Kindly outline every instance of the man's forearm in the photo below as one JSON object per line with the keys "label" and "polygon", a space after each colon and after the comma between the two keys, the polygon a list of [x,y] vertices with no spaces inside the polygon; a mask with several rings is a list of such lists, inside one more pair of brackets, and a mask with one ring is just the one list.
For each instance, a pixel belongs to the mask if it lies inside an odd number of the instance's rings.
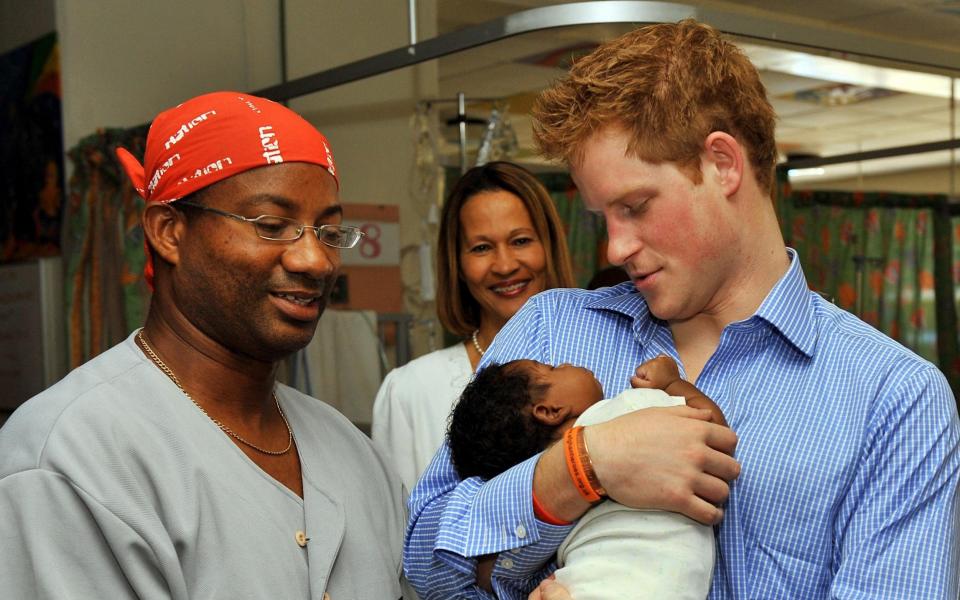
{"label": "man's forearm", "polygon": [[534,473],[533,486],[533,492],[541,503],[551,515],[568,522],[576,521],[590,508],[590,504],[580,495],[571,479],[567,468],[562,444],[556,443],[542,453]]}

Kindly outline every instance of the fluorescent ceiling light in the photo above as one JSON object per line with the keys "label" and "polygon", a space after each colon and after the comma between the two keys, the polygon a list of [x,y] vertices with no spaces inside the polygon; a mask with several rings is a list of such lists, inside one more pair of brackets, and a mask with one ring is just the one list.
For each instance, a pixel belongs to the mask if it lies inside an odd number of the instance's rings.
{"label": "fluorescent ceiling light", "polygon": [[788,169],[788,177],[801,177],[820,176],[826,173],[825,169],[821,167],[814,168],[808,168]]}
{"label": "fluorescent ceiling light", "polygon": [[[842,179],[890,175],[900,172],[917,170],[941,168],[953,164],[950,151],[948,150],[854,162],[834,164],[821,167],[824,172],[820,175],[805,175],[795,176],[793,168],[788,173],[791,180],[824,182]],[[936,177],[931,177],[925,186],[921,181],[923,193],[951,193],[947,181],[940,182]],[[889,181],[870,188],[876,190],[889,189]],[[922,190],[911,190],[915,192]]]}
{"label": "fluorescent ceiling light", "polygon": [[758,68],[814,79],[894,90],[901,92],[947,98],[951,97],[951,84],[957,91],[957,98],[960,98],[960,81],[946,76],[864,64],[848,60],[820,56],[794,51],[746,43],[738,44]]}

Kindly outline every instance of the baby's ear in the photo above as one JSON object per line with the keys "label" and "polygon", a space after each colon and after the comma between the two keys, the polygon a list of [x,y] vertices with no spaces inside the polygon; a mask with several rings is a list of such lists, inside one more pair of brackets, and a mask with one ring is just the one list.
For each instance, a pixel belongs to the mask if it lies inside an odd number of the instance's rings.
{"label": "baby's ear", "polygon": [[557,426],[566,421],[569,415],[570,411],[569,407],[565,406],[559,406],[542,402],[538,402],[532,406],[532,416],[541,423],[548,426]]}

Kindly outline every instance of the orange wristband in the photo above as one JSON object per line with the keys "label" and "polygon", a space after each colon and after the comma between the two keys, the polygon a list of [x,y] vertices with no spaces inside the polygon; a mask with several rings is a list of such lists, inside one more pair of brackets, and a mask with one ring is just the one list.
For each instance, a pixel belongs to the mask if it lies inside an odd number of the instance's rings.
{"label": "orange wristband", "polygon": [[553,525],[564,526],[569,525],[572,523],[560,519],[551,514],[540,502],[537,497],[535,492],[532,492],[532,500],[535,517],[541,521]]}
{"label": "orange wristband", "polygon": [[578,452],[583,470],[591,487],[595,493],[603,499],[607,497],[607,493],[599,481],[592,464],[586,444],[584,430],[581,428],[577,436],[577,442]]}
{"label": "orange wristband", "polygon": [[583,426],[576,426],[566,431],[563,437],[564,452],[568,471],[575,486],[583,498],[591,504],[595,504],[604,499],[606,493],[595,474],[583,437]]}

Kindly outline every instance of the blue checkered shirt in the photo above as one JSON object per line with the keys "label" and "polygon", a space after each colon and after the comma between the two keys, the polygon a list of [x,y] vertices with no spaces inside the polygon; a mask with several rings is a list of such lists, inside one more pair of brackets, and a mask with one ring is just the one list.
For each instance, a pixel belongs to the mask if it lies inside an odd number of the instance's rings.
{"label": "blue checkered shirt", "polygon": [[[960,429],[954,397],[938,368],[849,314],[810,292],[794,251],[788,251],[792,265],[752,317],[729,325],[695,384],[718,404],[740,440],[735,454],[742,467],[717,530],[718,544],[711,599],[958,599],[958,482],[960,478]],[[549,560],[570,529],[536,521],[530,501],[536,456],[485,483],[475,478],[459,481],[443,446],[412,493],[404,560],[405,572],[424,600],[492,597],[474,586],[476,556],[497,553],[492,582],[499,598],[523,598],[555,566]],[[651,316],[643,299],[627,283],[595,291],[554,289],[532,298],[500,333],[484,358],[484,364],[525,357],[551,364],[572,363],[593,369],[609,398],[629,387],[629,377],[639,363],[663,353],[679,360],[668,325]]]}

